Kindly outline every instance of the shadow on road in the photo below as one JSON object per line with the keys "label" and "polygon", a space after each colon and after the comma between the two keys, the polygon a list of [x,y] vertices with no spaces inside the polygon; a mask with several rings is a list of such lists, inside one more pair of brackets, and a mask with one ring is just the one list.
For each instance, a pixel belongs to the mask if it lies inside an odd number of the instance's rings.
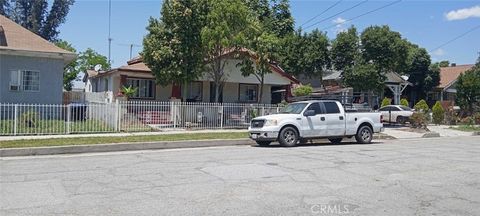
{"label": "shadow on road", "polygon": [[384,142],[378,141],[372,141],[372,143],[368,144],[360,144],[356,142],[352,141],[346,141],[339,144],[333,144],[328,141],[329,140],[323,141],[318,140],[320,141],[310,142],[309,142],[305,144],[297,144],[296,146],[292,147],[284,147],[282,146],[278,143],[272,143],[271,145],[267,146],[260,146],[255,144],[251,146],[253,147],[264,148],[297,148],[308,147],[327,146],[333,146],[352,145],[373,145],[384,144]]}

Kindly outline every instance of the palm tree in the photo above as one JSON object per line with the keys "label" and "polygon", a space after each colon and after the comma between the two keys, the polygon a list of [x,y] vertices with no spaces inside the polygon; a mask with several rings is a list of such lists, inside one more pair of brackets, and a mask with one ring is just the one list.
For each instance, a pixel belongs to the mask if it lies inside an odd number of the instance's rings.
{"label": "palm tree", "polygon": [[138,88],[130,86],[122,86],[121,92],[122,92],[126,99],[127,100],[131,97],[135,95],[137,91]]}

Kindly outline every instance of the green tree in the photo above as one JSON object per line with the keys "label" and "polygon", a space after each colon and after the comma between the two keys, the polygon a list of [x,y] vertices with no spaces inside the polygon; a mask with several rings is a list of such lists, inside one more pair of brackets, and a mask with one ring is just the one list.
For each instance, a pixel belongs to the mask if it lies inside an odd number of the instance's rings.
{"label": "green tree", "polygon": [[271,29],[273,30],[277,37],[282,38],[286,37],[294,32],[294,20],[292,14],[290,10],[290,5],[289,0],[275,0],[274,2],[273,0],[272,15],[272,25]]}
{"label": "green tree", "polygon": [[[78,63],[76,59],[75,61],[71,61],[68,65],[65,66],[63,76],[63,85],[65,90],[70,91],[72,90],[73,83],[72,82],[77,79],[78,73],[79,73],[78,68]],[[55,45],[63,49],[70,51],[74,53],[77,53],[76,49],[69,43],[66,41],[60,40],[55,43]]]}
{"label": "green tree", "polygon": [[58,28],[62,23],[64,23],[70,7],[74,2],[74,0],[54,0],[49,11],[48,8],[48,0],[34,0],[36,1],[28,0],[0,0],[0,14],[6,16],[22,26],[39,35],[45,39],[51,41],[56,41],[59,33]]}
{"label": "green tree", "polygon": [[306,68],[304,56],[306,52],[307,44],[306,38],[304,37],[301,28],[292,34],[281,39],[281,47],[279,50],[279,61],[283,69],[288,73],[295,76],[298,76],[306,72]]}
{"label": "green tree", "polygon": [[[182,84],[196,80],[203,72],[204,57],[201,42],[201,29],[204,22],[204,17],[206,12],[205,1],[185,0],[165,0],[162,5],[161,16],[160,20],[151,17],[147,28],[148,32],[143,41],[144,49],[142,53],[143,60],[149,67],[156,78],[157,84],[166,85],[173,83]],[[183,88],[185,92],[187,88]]]}
{"label": "green tree", "polygon": [[250,35],[253,35],[253,38],[249,39],[246,47],[255,52],[243,55],[242,61],[239,65],[243,76],[248,76],[252,75],[257,78],[260,84],[259,95],[257,102],[261,102],[263,98],[263,90],[265,78],[265,74],[271,73],[271,64],[276,61],[277,56],[276,56],[279,40],[275,35],[271,33],[258,22],[253,23],[256,27],[252,28]]}
{"label": "green tree", "polygon": [[457,90],[456,99],[457,104],[465,111],[465,114],[471,114],[479,109],[480,105],[480,61],[473,68],[465,72],[459,76],[455,85]]}
{"label": "green tree", "polygon": [[408,63],[409,65],[406,73],[409,77],[408,81],[413,84],[412,91],[414,91],[418,97],[422,99],[426,97],[426,94],[439,84],[440,80],[440,70],[438,64],[431,64],[430,56],[426,50],[415,45],[410,45],[409,57]]}
{"label": "green tree", "polygon": [[111,67],[106,57],[94,51],[93,49],[89,48],[83,52],[77,53],[77,50],[71,44],[66,41],[60,40],[54,44],[59,47],[64,49],[78,54],[78,56],[75,60],[70,62],[69,64],[65,66],[63,79],[64,89],[68,91],[71,91],[73,85],[73,81],[77,79],[79,73],[81,72],[86,73],[87,70],[91,70],[97,65],[101,65],[103,70],[107,70]]}
{"label": "green tree", "polygon": [[444,109],[439,101],[437,101],[432,108],[432,113],[433,121],[435,124],[439,124],[443,123],[444,119],[445,110]]}
{"label": "green tree", "polygon": [[345,68],[342,74],[343,80],[344,85],[351,87],[356,91],[375,92],[379,92],[383,90],[385,77],[381,71],[373,64],[361,61],[362,60],[356,60],[354,65],[350,67]]}
{"label": "green tree", "polygon": [[359,42],[360,40],[356,28],[352,25],[347,31],[338,33],[336,38],[337,39],[333,40],[331,51],[331,56],[333,67],[337,70],[344,70],[348,67],[352,66],[354,63],[355,57],[359,55]]}
{"label": "green tree", "polygon": [[246,38],[251,27],[252,20],[251,13],[243,1],[239,0],[223,1],[212,0],[208,2],[208,12],[205,24],[201,32],[201,38],[204,52],[208,61],[206,73],[208,77],[210,77],[215,85],[215,102],[219,102],[219,97],[221,90],[226,78],[227,78],[224,69],[228,58],[225,54],[236,50],[245,44]]}
{"label": "green tree", "polygon": [[429,107],[425,100],[421,99],[423,100],[421,100],[415,104],[414,108],[415,110],[426,114],[427,113],[429,112]]}
{"label": "green tree", "polygon": [[407,99],[403,98],[400,100],[400,105],[402,105],[408,107],[409,107],[409,103]]}
{"label": "green tree", "polygon": [[306,44],[305,51],[303,57],[304,65],[306,66],[303,73],[306,76],[312,78],[318,78],[322,80],[323,73],[326,69],[331,67],[331,62],[328,48],[329,46],[329,41],[325,33],[320,32],[317,28],[311,32],[305,35],[305,46]]}
{"label": "green tree", "polygon": [[308,96],[312,94],[313,90],[313,88],[309,85],[301,85],[297,87],[293,90],[293,95],[298,96]]}
{"label": "green tree", "polygon": [[448,60],[444,60],[440,62],[439,61],[439,66],[442,67],[447,67],[451,64],[450,63]]}
{"label": "green tree", "polygon": [[363,59],[367,62],[371,62],[376,65],[378,69],[385,71],[391,71],[399,73],[403,73],[407,65],[408,49],[408,43],[402,39],[400,33],[392,31],[388,26],[369,26],[361,33],[361,51]]}

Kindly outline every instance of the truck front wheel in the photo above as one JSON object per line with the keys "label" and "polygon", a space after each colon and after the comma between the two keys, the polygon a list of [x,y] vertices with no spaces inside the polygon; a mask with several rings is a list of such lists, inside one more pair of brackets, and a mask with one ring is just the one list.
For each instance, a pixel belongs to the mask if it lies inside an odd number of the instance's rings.
{"label": "truck front wheel", "polygon": [[281,145],[285,147],[291,147],[295,146],[299,139],[299,137],[297,131],[292,127],[284,127],[280,132],[278,140]]}
{"label": "truck front wheel", "polygon": [[357,142],[362,144],[366,144],[371,143],[372,137],[373,139],[373,134],[372,129],[368,126],[362,126],[357,132],[356,136],[355,137]]}

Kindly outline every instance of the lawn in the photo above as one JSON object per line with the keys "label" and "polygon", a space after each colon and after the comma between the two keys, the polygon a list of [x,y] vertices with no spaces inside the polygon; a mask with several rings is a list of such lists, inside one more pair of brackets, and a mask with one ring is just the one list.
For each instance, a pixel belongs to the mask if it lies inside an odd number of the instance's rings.
{"label": "lawn", "polygon": [[470,132],[473,132],[480,131],[480,126],[470,125],[459,125],[461,126],[451,127],[449,128],[462,131]]}
{"label": "lawn", "polygon": [[[29,125],[25,123],[21,122],[17,123],[17,135],[25,135],[32,134],[30,135],[41,134],[66,134],[67,128],[67,123],[62,120],[39,120],[33,125]],[[72,121],[70,124],[70,133],[102,132],[112,132],[115,130],[113,128],[101,121],[97,120],[86,120],[82,121]],[[10,135],[14,133],[14,120],[0,120],[0,135]]]}
{"label": "lawn", "polygon": [[192,140],[203,140],[226,139],[234,139],[247,138],[249,133],[243,132],[220,132],[218,133],[187,133],[179,134],[157,135],[134,136],[116,137],[89,137],[65,138],[43,139],[22,140],[8,141],[0,141],[0,148],[34,147],[57,146],[75,145],[94,144],[122,143],[139,142],[173,141]]}

